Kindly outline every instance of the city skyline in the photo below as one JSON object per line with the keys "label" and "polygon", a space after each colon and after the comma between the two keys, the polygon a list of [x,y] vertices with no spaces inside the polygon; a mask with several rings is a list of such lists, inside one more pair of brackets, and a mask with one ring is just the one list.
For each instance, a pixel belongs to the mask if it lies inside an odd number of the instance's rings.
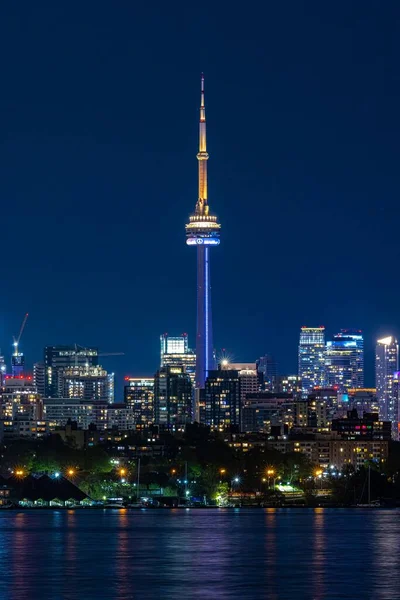
{"label": "city skyline", "polygon": [[[327,6],[319,5],[311,17],[295,2],[289,12],[282,6],[264,5],[257,20],[215,7],[211,15],[187,7],[178,20],[166,10],[161,25],[147,7],[124,6],[109,15],[82,8],[80,25],[58,5],[28,9],[29,19],[20,21],[16,6],[4,6],[5,47],[17,47],[3,71],[2,124],[2,276],[7,288],[0,300],[0,344],[7,355],[25,312],[31,313],[21,345],[30,365],[46,345],[65,343],[95,344],[107,351],[125,352],[124,358],[108,359],[105,367],[119,375],[142,372],[158,362],[157,338],[162,331],[187,332],[194,341],[196,284],[193,252],[183,246],[183,225],[197,194],[193,150],[197,146],[198,82],[203,70],[210,95],[206,114],[210,129],[210,193],[224,228],[223,243],[213,254],[214,346],[229,348],[242,361],[274,351],[284,372],[296,372],[297,329],[302,323],[323,324],[333,333],[343,327],[361,327],[366,340],[366,371],[373,381],[374,341],[386,335],[400,336],[396,281],[397,247],[394,215],[400,190],[397,173],[398,103],[400,92],[391,46],[398,43],[392,27],[398,9],[388,5],[369,9],[360,22],[348,5],[338,8],[335,20]],[[354,232],[361,232],[364,243],[355,268],[349,248]],[[235,35],[222,37],[215,25],[220,20]],[[205,49],[197,42],[206,30],[208,38]],[[349,244],[335,242],[340,233]]]}

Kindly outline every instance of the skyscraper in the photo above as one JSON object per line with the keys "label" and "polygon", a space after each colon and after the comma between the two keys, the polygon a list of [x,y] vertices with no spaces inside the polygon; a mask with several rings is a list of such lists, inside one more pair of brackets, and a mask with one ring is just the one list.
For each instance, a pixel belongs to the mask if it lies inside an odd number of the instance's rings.
{"label": "skyscraper", "polygon": [[141,429],[145,428],[154,423],[154,378],[142,377],[133,378],[129,377],[125,377],[126,384],[124,387],[124,399],[126,406],[132,409],[134,421],[136,428]]}
{"label": "skyscraper", "polygon": [[197,247],[197,323],[196,346],[196,385],[195,418],[198,419],[198,403],[200,394],[199,390],[204,388],[208,372],[214,368],[214,356],[212,328],[210,269],[210,250],[212,246],[219,245],[220,225],[217,221],[217,217],[210,214],[208,202],[207,177],[207,161],[209,157],[206,146],[206,124],[204,90],[204,76],[201,75],[201,95],[200,112],[198,165],[198,197],[194,214],[190,216],[186,229],[187,245]]}
{"label": "skyscraper", "polygon": [[327,341],[326,348],[325,364],[326,370],[326,382],[328,387],[337,386],[339,391],[346,394],[350,388],[364,388],[364,344],[361,330],[343,329],[328,342]]}
{"label": "skyscraper", "polygon": [[258,359],[257,364],[258,373],[262,373],[263,376],[264,386],[266,390],[271,391],[275,389],[276,382],[278,375],[278,366],[277,362],[274,357],[270,354],[266,354]]}
{"label": "skyscraper", "polygon": [[394,373],[398,371],[399,346],[397,341],[394,337],[390,336],[378,340],[376,345],[375,364],[376,387],[379,406],[380,417],[384,420],[389,420],[396,423],[396,431],[397,429],[398,414],[395,410],[395,404],[393,386]]}
{"label": "skyscraper", "polygon": [[160,367],[173,366],[184,367],[186,373],[190,376],[193,386],[195,385],[196,354],[188,347],[188,338],[187,334],[177,337],[172,337],[165,333],[160,336],[160,344],[161,348],[160,359]]}
{"label": "skyscraper", "polygon": [[325,327],[308,327],[302,326],[300,334],[300,340],[298,350],[298,374],[302,384],[302,396],[305,397],[312,391],[314,387],[320,386],[324,386],[325,382]]}
{"label": "skyscraper", "polygon": [[222,430],[236,428],[239,432],[241,421],[241,391],[239,373],[237,370],[210,370],[205,383],[205,408],[203,422],[208,425],[213,429]]}
{"label": "skyscraper", "polygon": [[154,407],[155,423],[161,426],[174,431],[185,428],[185,425],[192,422],[192,384],[189,376],[185,371],[183,367],[162,367],[157,372],[154,378]]}
{"label": "skyscraper", "polygon": [[98,366],[98,352],[97,348],[86,348],[76,345],[68,346],[47,346],[44,351],[45,377],[45,396],[54,398],[63,397],[62,386],[62,381],[60,375],[62,370],[72,367],[76,367],[83,366],[87,367]]}

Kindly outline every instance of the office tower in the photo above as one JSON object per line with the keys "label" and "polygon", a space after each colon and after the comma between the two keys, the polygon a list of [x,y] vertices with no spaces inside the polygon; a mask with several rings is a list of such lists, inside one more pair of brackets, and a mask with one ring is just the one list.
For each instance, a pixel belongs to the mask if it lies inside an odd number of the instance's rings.
{"label": "office tower", "polygon": [[397,372],[399,367],[399,348],[397,340],[394,337],[390,336],[377,340],[376,344],[375,363],[375,370],[377,397],[379,405],[380,418],[396,423],[396,431],[397,427],[398,416],[395,412],[395,407],[396,403],[393,394],[393,381],[395,372]]}
{"label": "office tower", "polygon": [[390,411],[392,419],[391,424],[392,439],[396,441],[400,441],[400,372],[398,371],[394,373],[392,385],[392,389]]}
{"label": "office tower", "polygon": [[300,340],[298,350],[298,375],[302,382],[302,394],[304,398],[312,391],[314,387],[320,386],[324,386],[325,382],[325,327],[301,327]]}
{"label": "office tower", "polygon": [[59,397],[66,398],[77,398],[93,402],[97,401],[110,403],[114,403],[114,373],[109,373],[99,366],[94,366],[79,365],[58,370],[58,387],[61,393]]}
{"label": "office tower", "polygon": [[204,398],[205,407],[202,421],[213,429],[222,430],[233,428],[240,430],[241,420],[241,396],[239,372],[237,370],[225,369],[219,370],[210,370],[205,383]]}
{"label": "office tower", "polygon": [[231,363],[224,360],[221,364],[221,370],[231,370],[238,371],[240,382],[241,406],[244,404],[247,394],[257,393],[260,389],[259,377],[257,371],[257,363]]}
{"label": "office tower", "polygon": [[195,382],[196,362],[196,354],[188,347],[188,338],[187,334],[177,337],[172,337],[165,333],[160,336],[160,344],[161,348],[160,359],[160,367],[171,366],[184,367],[186,373],[188,373],[194,386]]}
{"label": "office tower", "polygon": [[67,345],[63,346],[47,346],[44,351],[45,377],[45,397],[62,397],[62,381],[59,375],[63,369],[67,369],[71,367],[77,367],[81,366],[94,367],[98,366],[98,348],[86,348],[76,345]]}
{"label": "office tower", "polygon": [[262,373],[263,377],[264,385],[265,389],[272,392],[275,388],[276,382],[278,375],[278,365],[274,357],[270,354],[266,354],[258,359],[257,364],[257,369],[259,373]]}
{"label": "office tower", "polygon": [[133,411],[134,422],[137,429],[143,429],[148,427],[154,423],[154,378],[139,377],[137,378],[125,377],[124,396],[125,405]]}
{"label": "office tower", "polygon": [[45,396],[45,367],[44,362],[38,362],[33,365],[33,382],[36,389],[39,394],[43,397]]}
{"label": "office tower", "polygon": [[202,74],[201,81],[201,96],[199,134],[199,151],[197,155],[198,163],[198,197],[194,214],[190,217],[189,222],[186,226],[187,245],[196,247],[197,251],[197,323],[196,346],[196,382],[195,419],[198,420],[199,416],[198,408],[200,395],[200,390],[204,388],[208,372],[215,368],[212,328],[211,297],[210,270],[210,251],[213,246],[219,245],[220,225],[217,221],[217,217],[210,214],[208,202],[207,161],[209,157],[206,146],[206,123],[204,93],[204,78]]}
{"label": "office tower", "polygon": [[155,424],[174,431],[184,429],[185,425],[192,422],[192,385],[190,377],[185,371],[184,367],[170,366],[159,368],[154,379],[154,408]]}
{"label": "office tower", "polygon": [[364,387],[364,346],[362,332],[359,330],[346,329],[334,336],[332,340],[327,342],[325,361],[327,387],[337,386],[339,391],[345,393],[350,389]]}

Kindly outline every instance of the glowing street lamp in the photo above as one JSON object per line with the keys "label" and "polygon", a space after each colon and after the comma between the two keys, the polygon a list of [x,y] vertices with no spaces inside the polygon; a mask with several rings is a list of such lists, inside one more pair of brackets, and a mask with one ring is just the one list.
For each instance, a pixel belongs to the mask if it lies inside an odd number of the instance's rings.
{"label": "glowing street lamp", "polygon": [[70,477],[74,476],[75,473],[75,469],[73,468],[69,468],[67,472]]}

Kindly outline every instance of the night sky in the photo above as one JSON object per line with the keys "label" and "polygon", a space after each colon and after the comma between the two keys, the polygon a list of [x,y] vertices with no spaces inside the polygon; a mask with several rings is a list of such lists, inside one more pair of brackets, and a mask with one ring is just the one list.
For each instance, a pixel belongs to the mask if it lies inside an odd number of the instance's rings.
{"label": "night sky", "polygon": [[159,334],[187,332],[195,345],[195,251],[185,246],[185,223],[197,200],[197,151],[200,72],[205,72],[209,162],[209,202],[222,224],[221,246],[212,251],[214,334],[216,348],[226,348],[237,360],[250,361],[267,352],[275,353],[283,371],[296,372],[299,327],[324,324],[331,335],[344,326],[362,328],[366,335],[367,383],[373,384],[373,346],[376,335],[400,334],[399,273],[400,4],[396,1],[218,2],[34,2],[23,0],[0,7],[1,83],[0,158],[2,292],[0,296],[0,345],[9,362],[13,333],[17,333],[25,311],[30,313],[21,346],[29,365],[41,358],[43,345],[65,343],[99,346],[101,350],[125,352],[125,356],[104,359],[102,363],[119,377],[154,373],[159,363]]}

